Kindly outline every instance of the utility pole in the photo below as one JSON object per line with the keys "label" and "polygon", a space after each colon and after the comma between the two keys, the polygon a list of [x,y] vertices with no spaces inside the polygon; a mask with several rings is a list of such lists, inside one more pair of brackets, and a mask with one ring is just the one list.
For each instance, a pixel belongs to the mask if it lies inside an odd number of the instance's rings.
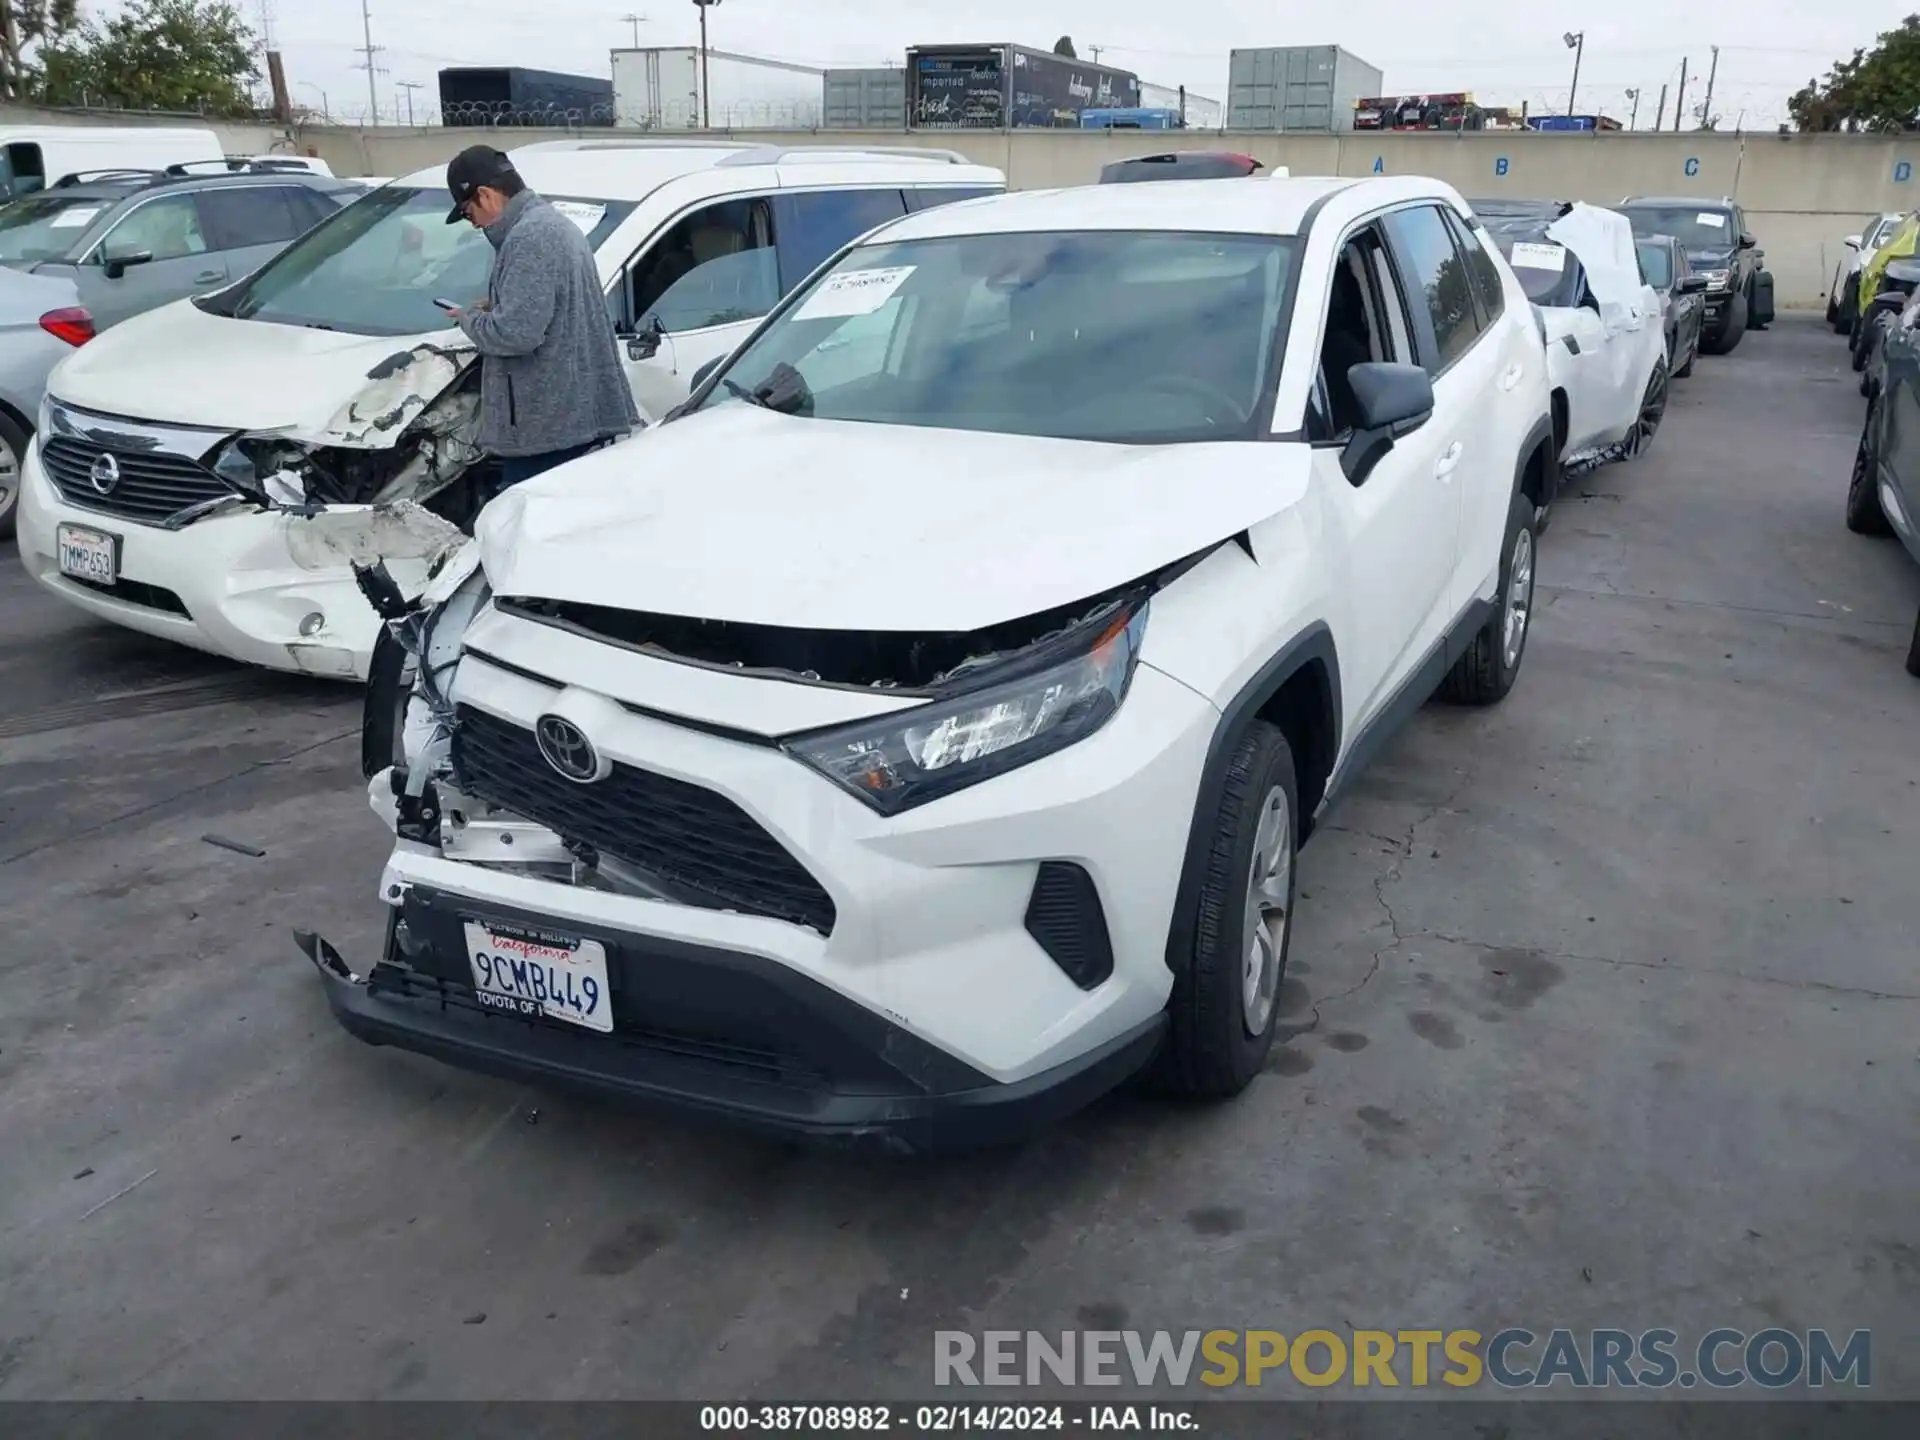
{"label": "utility pole", "polygon": [[647,21],[648,17],[633,13],[629,13],[620,17],[623,22],[629,24],[632,28],[632,48],[639,49],[639,26]]}
{"label": "utility pole", "polygon": [[1100,62],[1100,55],[1102,50],[1107,47],[1096,45],[1089,46],[1092,64],[1098,65]]}
{"label": "utility pole", "polygon": [[1702,109],[1701,121],[1703,126],[1710,126],[1712,121],[1711,104],[1717,70],[1717,64],[1720,47],[1715,45],[1711,47],[1712,59]]}
{"label": "utility pole", "polygon": [[1637,109],[1640,96],[1640,89],[1636,87],[1626,89],[1624,93],[1631,103],[1630,119],[1628,128],[1630,132],[1637,128]]}
{"label": "utility pole", "polygon": [[692,0],[699,10],[700,22],[700,76],[702,129],[711,129],[707,23],[707,12],[710,7],[719,4],[721,0]]}
{"label": "utility pole", "polygon": [[1660,93],[1654,130],[1659,133],[1664,127],[1664,118],[1668,85],[1663,82]]}
{"label": "utility pole", "polygon": [[1684,111],[1684,98],[1687,76],[1688,60],[1683,57],[1678,89],[1676,96],[1674,132],[1679,132]]}
{"label": "utility pole", "polygon": [[415,124],[414,116],[413,95],[415,91],[423,87],[420,82],[398,82],[397,88],[406,91],[407,117],[408,128],[413,128]]}
{"label": "utility pole", "polygon": [[375,78],[377,71],[375,57],[384,47],[375,46],[371,39],[370,12],[370,0],[362,0],[364,46],[360,48],[365,57],[364,65],[354,68],[365,68],[368,76],[368,90],[370,111],[368,124],[378,126],[379,116]]}
{"label": "utility pole", "polygon": [[1575,112],[1575,101],[1580,67],[1584,49],[1584,31],[1580,32],[1567,32],[1563,38],[1567,47],[1575,51],[1572,80],[1570,88],[1567,114],[1570,118]]}

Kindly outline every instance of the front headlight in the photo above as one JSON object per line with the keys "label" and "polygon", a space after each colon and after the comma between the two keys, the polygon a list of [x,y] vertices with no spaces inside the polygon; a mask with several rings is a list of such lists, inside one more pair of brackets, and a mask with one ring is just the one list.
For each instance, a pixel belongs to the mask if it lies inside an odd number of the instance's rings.
{"label": "front headlight", "polygon": [[1724,290],[1730,288],[1731,278],[1731,271],[1727,269],[1717,269],[1703,272],[1710,290]]}
{"label": "front headlight", "polygon": [[311,454],[307,446],[273,434],[245,434],[232,439],[219,451],[210,467],[216,475],[242,491],[286,504],[298,505],[306,499],[306,483],[313,473]]}
{"label": "front headlight", "polygon": [[1089,620],[1078,637],[1068,637],[1075,650],[1015,678],[883,718],[790,738],[784,749],[885,815],[894,815],[1006,772],[1071,745],[1099,730],[1117,711],[1130,686],[1146,624],[1147,606],[1144,601]]}

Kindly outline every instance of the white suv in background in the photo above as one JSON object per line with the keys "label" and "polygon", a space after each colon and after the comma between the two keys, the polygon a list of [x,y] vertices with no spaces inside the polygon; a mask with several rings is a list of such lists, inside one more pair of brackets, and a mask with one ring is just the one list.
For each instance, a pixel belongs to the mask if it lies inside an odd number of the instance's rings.
{"label": "white suv in background", "polygon": [[[236,285],[149,312],[100,336],[54,373],[21,481],[20,548],[29,574],[67,601],[113,622],[257,665],[319,675],[364,679],[378,625],[356,587],[349,562],[382,559],[408,592],[417,591],[436,557],[463,541],[489,473],[474,445],[479,379],[472,349],[433,301],[484,296],[493,251],[481,232],[444,223],[449,203],[441,165],[374,189]],[[655,421],[687,395],[696,369],[727,354],[782,297],[846,243],[874,226],[945,202],[1004,190],[1004,176],[946,151],[791,147],[610,138],[539,142],[513,152],[524,180],[574,219],[594,245],[641,414]]]}
{"label": "white suv in background", "polygon": [[[562,1081],[785,1129],[914,1147],[996,1136],[1071,1110],[1152,1061],[1186,1093],[1227,1096],[1248,1084],[1271,1046],[1295,903],[1295,847],[1383,741],[1436,690],[1482,705],[1504,697],[1522,664],[1533,591],[1535,518],[1554,477],[1545,355],[1524,291],[1440,182],[1400,178],[1164,182],[1006,195],[907,216],[869,235],[793,296],[643,445],[597,451],[503,495],[480,516],[477,542],[436,576],[423,609],[391,616],[417,662],[396,764],[373,774],[369,796],[396,833],[379,892],[391,915],[385,953],[352,965],[315,934],[301,935],[341,1023],[360,1037],[507,1074]],[[370,727],[401,698],[369,688]]]}

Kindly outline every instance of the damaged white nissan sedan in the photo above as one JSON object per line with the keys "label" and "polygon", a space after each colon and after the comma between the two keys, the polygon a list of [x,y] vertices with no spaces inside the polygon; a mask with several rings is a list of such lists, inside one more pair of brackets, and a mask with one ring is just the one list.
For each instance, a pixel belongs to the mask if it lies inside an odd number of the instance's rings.
{"label": "damaged white nissan sedan", "polygon": [[1293,928],[1297,847],[1378,746],[1437,688],[1467,704],[1499,701],[1520,671],[1532,608],[1535,519],[1555,476],[1545,357],[1524,293],[1438,181],[1180,181],[1006,196],[909,216],[868,235],[797,292],[642,445],[593,453],[501,496],[416,607],[389,593],[386,615],[413,662],[407,689],[368,692],[370,798],[396,836],[379,888],[390,918],[382,954],[352,961],[311,931],[298,936],[340,1022],[356,1036],[474,1067],[801,1133],[915,1150],[1008,1137],[1072,1111],[1146,1066],[1189,1095],[1237,1094],[1268,1056]]}
{"label": "damaged white nissan sedan", "polygon": [[[481,232],[448,223],[443,165],[376,188],[232,286],[160,308],[110,329],[54,372],[21,477],[20,548],[28,574],[65,602],[118,624],[259,666],[344,679],[366,677],[379,625],[357,588],[352,565],[378,562],[409,595],[460,545],[491,489],[492,466],[478,453],[475,352],[435,302],[484,296],[493,253]],[[1002,175],[947,153],[590,136],[523,146],[512,152],[522,177],[582,229],[594,250],[639,412],[654,421],[687,396],[694,371],[731,351],[788,291],[859,233],[915,210],[1004,188]]]}

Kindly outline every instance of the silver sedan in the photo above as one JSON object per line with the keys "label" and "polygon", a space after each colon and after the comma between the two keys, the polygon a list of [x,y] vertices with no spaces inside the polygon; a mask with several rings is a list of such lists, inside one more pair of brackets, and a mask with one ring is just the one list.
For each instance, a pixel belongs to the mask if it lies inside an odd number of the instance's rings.
{"label": "silver sedan", "polygon": [[94,334],[93,318],[80,306],[75,286],[65,279],[20,272],[0,267],[0,540],[13,535],[22,464],[37,421],[39,408],[50,372],[65,357]]}

